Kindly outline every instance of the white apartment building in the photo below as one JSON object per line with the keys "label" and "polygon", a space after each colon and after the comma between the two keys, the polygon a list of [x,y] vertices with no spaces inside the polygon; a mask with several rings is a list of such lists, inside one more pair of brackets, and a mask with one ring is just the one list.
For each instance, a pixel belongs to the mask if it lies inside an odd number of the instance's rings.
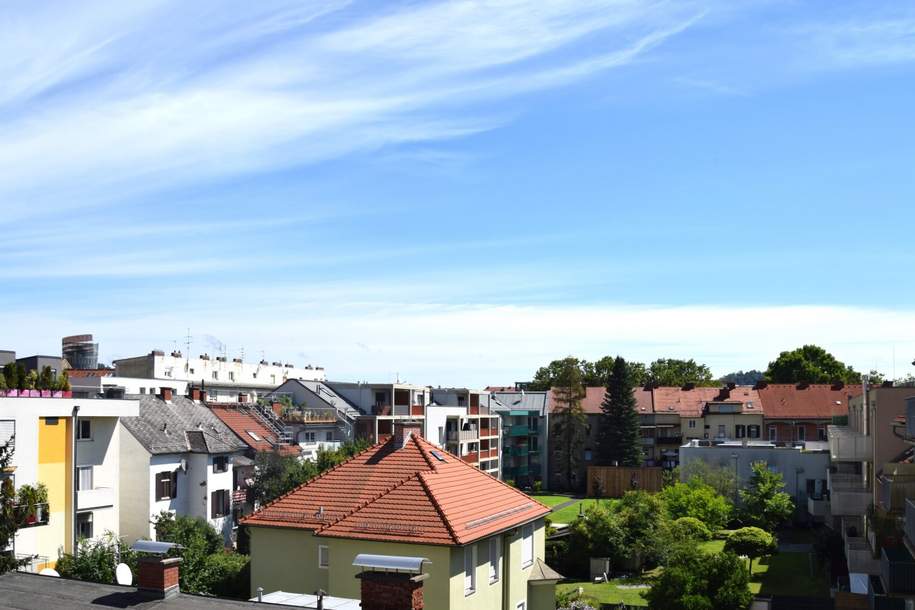
{"label": "white apartment building", "polygon": [[324,380],[324,368],[310,365],[303,368],[286,363],[261,361],[257,363],[247,363],[238,358],[229,359],[222,356],[210,356],[206,353],[194,358],[175,351],[169,354],[155,350],[143,356],[114,360],[115,377],[152,380],[149,386],[154,394],[162,387],[170,387],[180,394],[187,394],[187,384],[206,389],[209,400],[219,402],[238,402],[241,394],[245,395],[244,402],[253,402],[259,397],[271,391],[289,379]]}
{"label": "white apartment building", "polygon": [[333,392],[347,401],[362,413],[356,424],[356,437],[367,439],[374,443],[392,435],[395,421],[412,421],[423,422],[425,418],[426,408],[432,401],[430,387],[403,383],[383,383],[337,382],[331,381],[325,383]]}
{"label": "white apartment building", "polygon": [[59,552],[72,552],[75,538],[95,539],[109,532],[119,535],[120,511],[120,418],[138,415],[137,400],[101,400],[62,398],[22,398],[0,397],[0,445],[12,438],[15,446],[11,467],[0,474],[1,478],[12,478],[16,488],[43,483],[47,488],[47,502],[38,506],[31,522],[17,532],[11,551],[21,558],[29,558],[27,569],[34,571],[55,565]]}
{"label": "white apartment building", "polygon": [[497,478],[501,478],[501,444],[500,440],[501,428],[501,418],[494,408],[497,403],[488,391],[459,388],[431,389],[433,402],[426,407],[425,428],[424,437],[462,459]]}
{"label": "white apartment building", "polygon": [[164,389],[159,396],[140,396],[138,417],[122,418],[120,454],[122,481],[120,492],[121,511],[120,532],[130,543],[139,538],[156,538],[152,522],[162,511],[205,519],[221,533],[228,545],[235,523],[233,516],[233,493],[236,487],[234,465],[236,461],[245,459],[242,454],[247,448],[228,427],[203,404],[185,397],[173,396],[169,389]]}

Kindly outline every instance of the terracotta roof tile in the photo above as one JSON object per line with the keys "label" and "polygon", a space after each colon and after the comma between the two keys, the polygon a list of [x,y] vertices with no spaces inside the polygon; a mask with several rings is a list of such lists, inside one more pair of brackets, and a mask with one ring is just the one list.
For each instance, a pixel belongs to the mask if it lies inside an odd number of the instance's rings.
{"label": "terracotta roof tile", "polygon": [[698,387],[691,389],[686,389],[679,387],[658,387],[653,390],[653,405],[656,413],[677,413],[682,417],[700,417],[704,407],[707,402],[716,400],[720,396],[721,388],[713,387]]}
{"label": "terracotta roof tile", "polygon": [[[585,388],[585,396],[581,402],[582,409],[587,414],[598,414],[602,413],[601,406],[605,395],[606,389],[602,386],[593,386]],[[650,413],[652,409],[653,400],[651,391],[641,388],[637,388],[632,390],[637,402],[639,413]],[[556,394],[557,390],[555,388],[550,392],[549,407],[550,412],[554,412],[556,408],[562,406],[556,399]]]}
{"label": "terracotta roof tile", "polygon": [[764,387],[759,387],[758,391],[766,418],[790,418],[827,419],[835,416],[848,415],[848,397],[860,396],[863,392],[862,385],[852,385],[812,384],[805,386],[790,384],[769,384]]}
{"label": "terracotta roof tile", "polygon": [[[297,455],[301,452],[298,446],[285,444],[279,444],[276,434],[268,428],[254,415],[246,411],[244,407],[213,404],[208,405],[213,413],[234,432],[237,437],[255,451],[272,451],[276,449],[286,455]],[[250,433],[254,433],[258,439],[253,438]]]}
{"label": "terracotta roof tile", "polygon": [[[549,514],[549,508],[415,435],[398,448],[394,438],[376,445],[282,497],[242,521],[247,524],[310,529],[320,536],[446,545],[462,545]],[[442,462],[431,454],[434,450],[445,458]]]}

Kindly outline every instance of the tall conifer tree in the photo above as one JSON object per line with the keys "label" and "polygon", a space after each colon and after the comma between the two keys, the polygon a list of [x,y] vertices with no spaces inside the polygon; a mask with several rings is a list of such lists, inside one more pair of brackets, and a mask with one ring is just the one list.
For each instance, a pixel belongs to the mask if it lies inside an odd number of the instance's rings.
{"label": "tall conifer tree", "polygon": [[633,393],[634,385],[630,368],[622,357],[617,356],[606,382],[606,392],[601,407],[603,413],[600,423],[598,442],[598,460],[601,465],[639,466],[642,462],[642,455],[639,415],[637,411],[637,403]]}

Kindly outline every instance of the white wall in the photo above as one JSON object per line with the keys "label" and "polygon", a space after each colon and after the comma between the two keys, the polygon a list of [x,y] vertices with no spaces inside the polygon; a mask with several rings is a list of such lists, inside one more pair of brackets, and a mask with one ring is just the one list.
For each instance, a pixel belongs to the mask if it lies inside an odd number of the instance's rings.
{"label": "white wall", "polygon": [[152,513],[150,505],[152,497],[148,484],[151,456],[146,450],[123,425],[119,423],[120,477],[118,497],[120,506],[119,511],[120,534],[131,544],[138,539],[151,537],[150,517]]}
{"label": "white wall", "polygon": [[[426,413],[423,436],[427,440],[443,448],[447,441],[444,430],[446,425],[446,421],[448,417],[462,417],[466,416],[467,408],[454,406],[430,406],[426,408]],[[442,437],[438,436],[440,427],[442,431]]]}

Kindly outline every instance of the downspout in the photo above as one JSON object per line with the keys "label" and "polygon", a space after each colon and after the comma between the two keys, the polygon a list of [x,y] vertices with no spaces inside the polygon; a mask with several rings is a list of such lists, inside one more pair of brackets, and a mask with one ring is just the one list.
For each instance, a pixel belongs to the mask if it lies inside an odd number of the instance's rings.
{"label": "downspout", "polygon": [[77,479],[78,475],[77,466],[77,435],[79,420],[78,421],[79,406],[74,406],[72,413],[71,450],[72,502],[71,528],[72,542],[72,554],[75,558],[78,553],[78,540],[77,521],[78,499]]}
{"label": "downspout", "polygon": [[515,534],[511,533],[508,535],[504,535],[500,536],[501,544],[501,557],[502,565],[500,566],[502,579],[502,610],[511,610],[510,603],[510,568],[510,538]]}

